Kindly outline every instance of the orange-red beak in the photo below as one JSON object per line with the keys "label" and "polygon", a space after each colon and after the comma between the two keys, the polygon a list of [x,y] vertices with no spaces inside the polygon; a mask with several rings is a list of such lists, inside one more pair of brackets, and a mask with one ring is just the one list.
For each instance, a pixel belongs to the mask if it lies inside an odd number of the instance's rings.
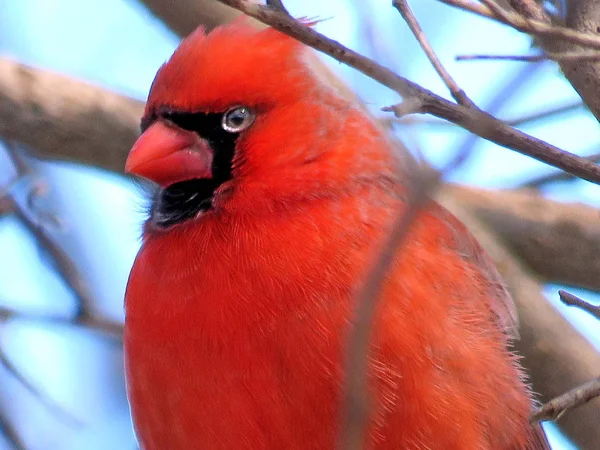
{"label": "orange-red beak", "polygon": [[213,157],[213,153],[208,143],[193,132],[170,126],[161,121],[157,121],[148,128],[138,139],[131,150],[125,165],[125,172],[137,175],[155,182],[163,187],[167,187],[175,183],[191,179],[208,178],[212,177],[211,169]]}

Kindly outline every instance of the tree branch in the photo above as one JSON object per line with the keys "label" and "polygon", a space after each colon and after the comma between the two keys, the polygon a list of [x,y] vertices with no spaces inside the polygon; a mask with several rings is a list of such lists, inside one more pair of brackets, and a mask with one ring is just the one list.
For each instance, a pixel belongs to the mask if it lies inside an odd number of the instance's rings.
{"label": "tree branch", "polygon": [[586,301],[568,292],[563,290],[558,291],[561,301],[568,306],[573,306],[587,312],[600,321],[600,306],[596,305],[593,305]]}
{"label": "tree branch", "polygon": [[600,376],[559,396],[551,400],[536,410],[530,419],[533,421],[557,420],[569,409],[581,406],[600,396]]}
{"label": "tree branch", "polygon": [[408,4],[407,0],[394,0],[393,5],[399,12],[407,24],[432,65],[449,90],[456,102],[466,107],[474,106],[473,102],[469,99],[464,91],[456,82],[445,68],[437,56]]}
{"label": "tree branch", "polygon": [[134,142],[138,134],[139,122],[143,109],[143,103],[93,86],[89,84],[43,70],[34,68],[0,57],[0,136],[10,140],[14,140],[33,148],[40,154],[56,159],[70,160],[105,168],[122,173],[126,149]]}
{"label": "tree branch", "polygon": [[503,242],[517,255],[544,281],[561,283],[600,291],[600,280],[597,274],[600,273],[600,225],[598,209],[581,204],[569,204],[551,201],[533,191],[492,191],[454,186],[451,191],[461,202],[489,225]]}

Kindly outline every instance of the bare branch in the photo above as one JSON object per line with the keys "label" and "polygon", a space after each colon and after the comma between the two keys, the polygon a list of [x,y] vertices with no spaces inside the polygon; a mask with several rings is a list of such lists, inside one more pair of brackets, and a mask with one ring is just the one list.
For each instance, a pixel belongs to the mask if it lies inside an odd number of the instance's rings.
{"label": "bare branch", "polygon": [[96,314],[86,314],[81,317],[73,317],[53,316],[42,314],[36,314],[23,312],[2,307],[0,307],[0,317],[4,320],[13,319],[22,319],[40,322],[41,323],[50,323],[68,326],[73,326],[100,333],[118,341],[122,340],[123,334],[123,323],[102,317]]}
{"label": "bare branch", "polygon": [[16,427],[13,424],[8,416],[7,412],[2,408],[0,408],[0,432],[7,440],[9,444],[13,446],[14,450],[28,450]]}
{"label": "bare branch", "polygon": [[537,21],[549,23],[550,21],[542,6],[534,0],[508,0],[508,2],[512,7],[516,11],[522,14],[527,18],[537,20]]}
{"label": "bare branch", "polygon": [[17,141],[34,149],[40,154],[53,159],[75,160],[81,163],[99,166],[118,172],[122,172],[127,151],[139,134],[139,122],[143,109],[142,102],[108,91],[74,79],[24,65],[4,58],[0,58],[0,135],[9,140]]}
{"label": "bare branch", "polygon": [[531,415],[531,422],[537,422],[549,420],[557,420],[568,410],[583,405],[600,396],[600,376],[583,384],[569,391],[564,394],[553,399],[540,407]]}
{"label": "bare branch", "polygon": [[[597,32],[600,21],[600,10],[594,0],[586,0],[569,2],[566,17],[566,27],[553,24],[541,5],[531,0],[508,0],[517,12],[504,12],[499,15],[491,4],[491,0],[486,0],[486,6],[467,0],[439,0],[445,3],[493,19],[510,26],[520,31],[529,33],[536,36],[547,54],[555,55],[585,53],[590,49],[598,49],[600,42]],[[600,121],[600,98],[597,94],[600,89],[600,64],[595,57],[585,58],[556,58],[562,71],[594,115]]]}
{"label": "bare branch", "polygon": [[597,275],[600,271],[600,225],[598,209],[587,205],[556,202],[545,198],[534,191],[492,191],[453,185],[449,191],[462,205],[475,213],[476,217],[484,221],[510,249],[517,256],[531,268],[541,280],[582,287],[594,290],[600,290],[600,279]]}
{"label": "bare branch", "polygon": [[[570,174],[560,171],[554,171],[548,174],[542,175],[538,177],[533,178],[519,186],[525,188],[531,188],[538,189],[542,187],[551,183],[559,182],[564,181],[573,181],[577,179]],[[600,162],[600,153],[596,153],[585,157],[587,159],[591,161],[596,163]]]}
{"label": "bare branch", "polygon": [[572,52],[554,53],[550,52],[536,55],[502,55],[482,54],[458,55],[455,57],[456,61],[479,61],[483,60],[500,61],[502,60],[520,62],[540,62],[548,60],[561,61],[570,61],[574,62],[581,61],[596,61],[600,60],[600,52]]}
{"label": "bare branch", "polygon": [[186,36],[196,29],[200,25],[204,26],[208,31],[218,26],[227,23],[239,16],[239,12],[231,8],[221,4],[213,0],[178,0],[176,5],[172,2],[161,0],[140,0],[151,12],[159,18],[173,31],[180,36]]}
{"label": "bare branch", "polygon": [[490,6],[496,4],[491,0],[485,0],[486,5],[475,3],[471,0],[438,0],[444,3],[474,13],[483,17],[490,18],[510,26],[519,31],[529,33],[538,36],[561,39],[587,47],[600,50],[600,37],[591,33],[580,32],[572,29],[532,19],[526,18],[522,15],[504,10],[496,5],[496,7]]}
{"label": "bare branch", "polygon": [[[67,287],[71,290],[75,297],[77,304],[76,316],[81,317],[93,310],[93,306],[95,303],[93,296],[86,282],[77,269],[69,256],[55,240],[47,232],[43,222],[36,220],[32,215],[31,211],[27,211],[14,197],[9,196],[5,199],[9,204],[12,211],[19,220],[33,235],[38,243],[50,256],[56,268],[57,272]],[[12,159],[14,165],[17,169],[17,177],[23,177],[32,170],[26,166],[24,161],[19,155],[12,143],[8,142],[5,147]]]}
{"label": "bare branch", "polygon": [[555,116],[572,112],[581,109],[585,109],[586,105],[580,101],[573,102],[551,108],[519,117],[505,120],[506,123],[515,127],[530,125],[536,122],[552,118]]}
{"label": "bare branch", "polygon": [[573,306],[581,309],[587,312],[593,316],[600,321],[600,306],[593,305],[582,299],[568,292],[563,290],[558,291],[561,301],[568,306]]}
{"label": "bare branch", "polygon": [[470,100],[464,91],[455,81],[445,68],[435,53],[406,0],[394,0],[393,5],[400,13],[413,33],[419,44],[440,77],[447,86],[456,102],[464,106],[469,107],[474,106],[473,102]]}
{"label": "bare branch", "polygon": [[58,404],[49,396],[37,388],[22,375],[18,369],[7,356],[0,346],[0,365],[4,367],[7,372],[12,376],[38,401],[50,412],[68,425],[73,426],[81,426],[82,422]]}

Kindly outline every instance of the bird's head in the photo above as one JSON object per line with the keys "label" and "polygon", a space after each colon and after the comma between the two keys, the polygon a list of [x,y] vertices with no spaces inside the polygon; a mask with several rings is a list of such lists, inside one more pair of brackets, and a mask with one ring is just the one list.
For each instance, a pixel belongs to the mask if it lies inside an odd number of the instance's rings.
{"label": "bird's head", "polygon": [[142,134],[133,147],[126,162],[126,171],[157,183],[160,189],[152,208],[150,223],[156,228],[167,228],[219,209],[259,208],[267,202],[278,204],[329,195],[348,180],[348,175],[388,160],[368,149],[384,141],[381,132],[360,109],[340,97],[315,74],[307,62],[305,46],[273,29],[258,30],[242,19],[206,34],[201,27],[183,41],[167,63],[160,68],[152,85],[141,126]]}

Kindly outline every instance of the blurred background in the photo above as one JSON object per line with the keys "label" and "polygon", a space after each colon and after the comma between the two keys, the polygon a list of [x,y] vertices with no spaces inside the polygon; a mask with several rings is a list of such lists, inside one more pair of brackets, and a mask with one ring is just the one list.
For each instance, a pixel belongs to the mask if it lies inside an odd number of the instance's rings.
{"label": "blurred background", "polygon": [[[0,145],[0,429],[0,449],[57,450],[136,449],[131,428],[123,377],[120,328],[123,319],[122,302],[128,274],[138,248],[144,207],[144,193],[114,166],[92,163],[104,148],[81,149],[82,163],[36,159],[37,149],[13,139]],[[87,82],[107,92],[89,100],[110,108],[110,92],[144,101],[157,68],[170,56],[181,37],[146,7],[150,2],[131,0],[0,0],[0,77],[4,80],[17,62],[64,75],[62,102],[69,98],[69,79]],[[476,104],[502,118],[513,121],[523,130],[571,152],[590,156],[600,151],[600,127],[554,62],[478,61],[454,61],[458,54],[536,54],[531,38],[506,27],[431,0],[411,1],[411,6],[444,65]],[[379,108],[399,102],[398,95],[335,61],[323,58],[378,116],[391,121],[393,128],[411,149],[420,151],[435,165],[442,165],[462,144],[475,147],[469,163],[450,176],[452,182],[494,189],[516,188],[533,182],[545,198],[600,206],[599,187],[580,180],[537,180],[556,171],[531,159],[472,136],[457,127],[423,115],[395,121]],[[316,29],[445,97],[448,93],[389,0],[286,0],[285,4],[294,16],[326,18]],[[561,306],[556,292],[560,285],[544,283],[544,295],[596,348],[600,348],[600,326],[584,312]],[[546,426],[554,449],[577,449],[553,424]],[[15,106],[0,93],[0,123]],[[132,128],[130,123],[106,124],[106,146],[112,148],[110,127]],[[568,288],[596,304],[600,300],[592,292]],[[86,146],[85,136],[73,136],[69,146]],[[177,15],[178,2],[167,2],[173,16]],[[11,83],[0,80],[0,91],[10,88]],[[52,88],[34,95],[52,96]],[[79,92],[79,82],[73,81],[73,93]],[[57,104],[59,112],[68,109],[66,104]],[[45,121],[41,115],[30,120]],[[77,108],[70,112],[77,120]]]}

